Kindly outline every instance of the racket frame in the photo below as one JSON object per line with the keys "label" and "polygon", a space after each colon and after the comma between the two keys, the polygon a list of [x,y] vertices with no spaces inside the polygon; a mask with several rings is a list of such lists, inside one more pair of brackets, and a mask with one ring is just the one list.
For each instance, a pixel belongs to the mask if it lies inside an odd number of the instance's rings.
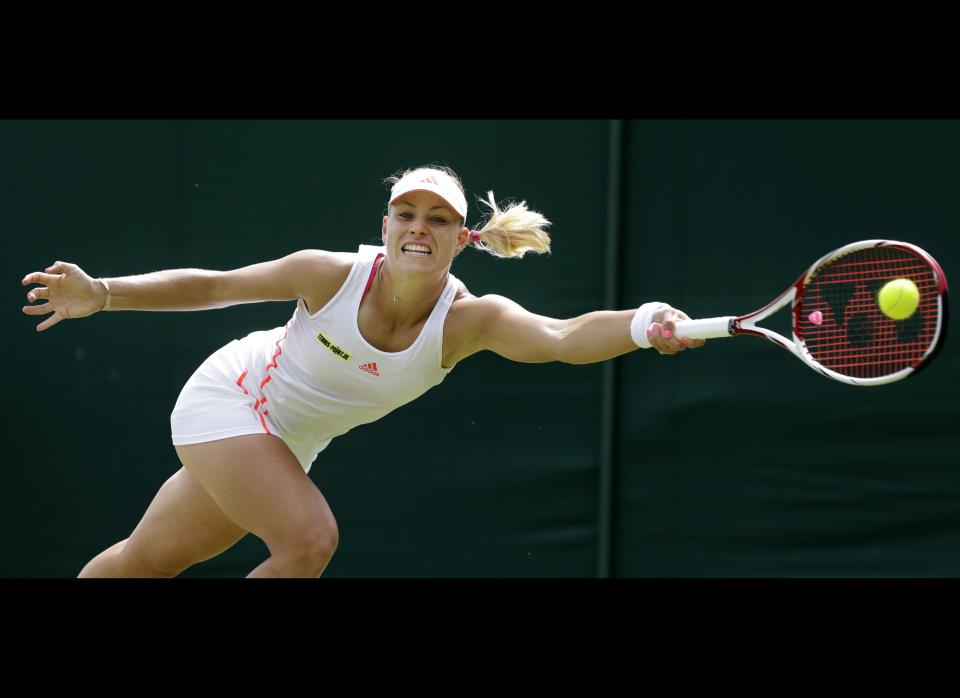
{"label": "racket frame", "polygon": [[[709,339],[727,337],[743,334],[761,337],[789,351],[814,370],[831,379],[857,386],[876,386],[901,380],[925,366],[940,349],[946,336],[948,287],[944,273],[934,258],[917,246],[905,242],[879,239],[854,242],[834,250],[816,261],[785,291],[763,308],[742,316],[728,316],[676,322],[676,336],[697,339]],[[828,369],[812,358],[800,333],[799,302],[810,279],[826,264],[853,252],[870,247],[890,247],[903,249],[920,257],[927,263],[934,275],[938,294],[938,322],[934,337],[926,351],[913,365],[886,376],[871,378],[856,378]],[[776,332],[756,325],[788,304],[792,304],[792,340]]]}

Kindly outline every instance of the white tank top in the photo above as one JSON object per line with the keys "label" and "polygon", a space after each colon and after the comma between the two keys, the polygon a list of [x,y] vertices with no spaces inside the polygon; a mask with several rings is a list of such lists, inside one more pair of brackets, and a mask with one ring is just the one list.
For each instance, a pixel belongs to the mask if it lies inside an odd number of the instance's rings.
{"label": "white tank top", "polygon": [[370,345],[361,335],[358,324],[359,306],[372,277],[375,261],[384,250],[382,246],[361,245],[347,279],[329,302],[311,315],[302,299],[298,300],[294,314],[286,326],[265,332],[254,332],[241,342],[253,341],[241,386],[260,401],[259,407],[268,428],[284,440],[302,463],[311,463],[331,440],[358,425],[375,421],[442,382],[451,370],[441,367],[444,322],[460,282],[450,273],[444,290],[413,344],[402,352],[384,352]]}

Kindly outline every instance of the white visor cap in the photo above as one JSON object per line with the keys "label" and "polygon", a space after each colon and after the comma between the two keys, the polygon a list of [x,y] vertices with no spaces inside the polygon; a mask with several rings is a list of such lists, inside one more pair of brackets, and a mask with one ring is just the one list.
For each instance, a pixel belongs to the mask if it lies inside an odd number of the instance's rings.
{"label": "white visor cap", "polygon": [[429,171],[416,171],[404,177],[392,187],[389,204],[393,204],[401,196],[413,191],[430,191],[441,198],[457,213],[463,218],[465,225],[467,216],[467,203],[463,193],[451,178],[445,174]]}

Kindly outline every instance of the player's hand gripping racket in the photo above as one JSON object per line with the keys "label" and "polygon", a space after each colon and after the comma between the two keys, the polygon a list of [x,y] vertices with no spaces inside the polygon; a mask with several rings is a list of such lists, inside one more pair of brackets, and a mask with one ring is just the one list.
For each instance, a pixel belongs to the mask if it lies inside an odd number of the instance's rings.
{"label": "player's hand gripping racket", "polygon": [[[946,335],[948,286],[943,270],[928,253],[909,243],[885,240],[867,240],[849,244],[831,252],[815,262],[792,286],[765,307],[747,315],[676,321],[676,336],[694,339],[709,339],[745,334],[762,337],[790,351],[812,368],[832,379],[859,386],[881,385],[905,378],[930,362],[943,344]],[[896,279],[910,279],[919,291],[919,302],[914,312],[905,319],[895,320],[885,314],[878,305],[878,292],[889,282]],[[789,303],[793,305],[792,340],[757,324]]]}

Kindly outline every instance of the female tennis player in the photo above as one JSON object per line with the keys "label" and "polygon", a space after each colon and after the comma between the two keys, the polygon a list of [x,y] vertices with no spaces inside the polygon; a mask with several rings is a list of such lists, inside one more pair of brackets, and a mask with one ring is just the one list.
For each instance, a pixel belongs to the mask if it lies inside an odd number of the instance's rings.
{"label": "female tennis player", "polygon": [[550,239],[544,229],[551,223],[521,202],[501,209],[489,191],[490,218],[477,230],[466,228],[467,202],[460,180],[449,168],[423,167],[387,179],[393,185],[382,227],[382,246],[361,245],[356,253],[303,250],[280,259],[229,271],[182,269],[109,279],[93,279],[74,263],[60,262],[23,278],[23,285],[43,284],[27,293],[30,302],[45,298],[46,303],[22,308],[27,315],[53,314],[35,328],[42,332],[64,319],[82,318],[103,310],[187,311],[220,308],[242,303],[297,300],[293,316],[284,327],[254,332],[215,351],[186,382],[171,415],[172,440],[183,467],[164,483],[131,535],[94,557],[80,572],[80,577],[170,577],[223,552],[251,531],[265,542],[271,554],[249,577],[319,577],[338,545],[338,528],[330,507],[307,473],[318,454],[335,437],[360,424],[374,421],[440,383],[458,362],[485,349],[511,360],[530,363],[557,361],[578,364],[601,362],[642,347],[672,354],[704,343],[673,336],[674,322],[688,316],[664,303],[647,303],[635,310],[591,312],[565,321],[533,314],[501,295],[473,296],[450,271],[453,260],[468,244],[502,258],[549,251]]}

